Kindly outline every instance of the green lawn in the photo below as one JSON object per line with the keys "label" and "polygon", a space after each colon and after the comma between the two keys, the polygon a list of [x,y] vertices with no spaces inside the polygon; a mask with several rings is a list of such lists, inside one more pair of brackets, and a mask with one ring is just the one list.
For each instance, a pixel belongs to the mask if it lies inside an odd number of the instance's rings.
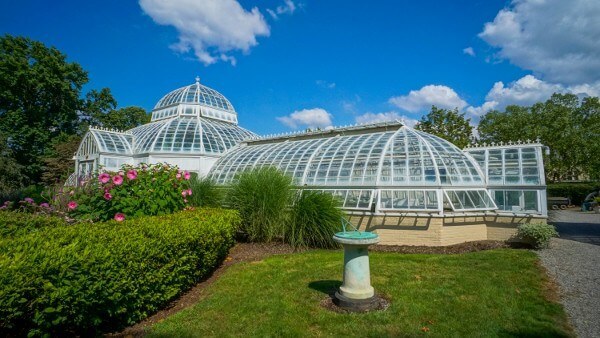
{"label": "green lawn", "polygon": [[544,297],[546,278],[538,266],[536,254],[523,250],[501,249],[457,255],[409,255],[393,253],[371,253],[372,283],[376,290],[391,300],[391,305],[386,311],[361,314],[340,314],[323,309],[319,304],[326,296],[326,291],[341,284],[342,251],[314,251],[298,254],[275,256],[260,262],[238,264],[233,266],[213,284],[208,287],[204,298],[196,305],[175,315],[152,327],[149,333],[151,337],[258,336],[358,336],[367,337],[431,335],[448,337],[477,336],[574,336],[561,306]]}

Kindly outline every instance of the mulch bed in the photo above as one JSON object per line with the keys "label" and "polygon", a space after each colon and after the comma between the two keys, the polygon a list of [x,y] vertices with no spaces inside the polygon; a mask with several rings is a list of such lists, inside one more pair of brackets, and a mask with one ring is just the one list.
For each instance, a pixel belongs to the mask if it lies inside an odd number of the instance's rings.
{"label": "mulch bed", "polygon": [[[203,290],[221,276],[231,265],[242,262],[259,261],[276,254],[287,254],[305,251],[295,249],[287,244],[275,242],[276,243],[237,243],[231,250],[228,256],[210,277],[200,282],[171,303],[165,308],[139,323],[127,328],[120,332],[106,334],[105,337],[143,337],[147,328],[182,310],[199,302],[203,296]],[[497,241],[477,241],[442,247],[374,245],[369,250],[380,252],[394,252],[406,254],[456,254],[501,248],[524,247],[520,245]],[[334,310],[331,298],[324,299],[322,306]],[[383,302],[382,309],[387,307]]]}

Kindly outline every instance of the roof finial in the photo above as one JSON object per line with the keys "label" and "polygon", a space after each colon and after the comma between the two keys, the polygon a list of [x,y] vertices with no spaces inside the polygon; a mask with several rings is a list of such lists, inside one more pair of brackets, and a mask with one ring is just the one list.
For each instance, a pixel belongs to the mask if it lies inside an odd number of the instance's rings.
{"label": "roof finial", "polygon": [[198,83],[200,82],[200,77],[198,76],[195,77],[195,82]]}

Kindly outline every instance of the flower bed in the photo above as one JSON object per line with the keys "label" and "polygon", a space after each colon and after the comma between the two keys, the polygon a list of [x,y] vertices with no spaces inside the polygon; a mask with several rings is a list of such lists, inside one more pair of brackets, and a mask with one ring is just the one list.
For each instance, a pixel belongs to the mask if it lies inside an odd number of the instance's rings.
{"label": "flower bed", "polygon": [[101,220],[113,219],[118,221],[122,221],[130,217],[138,217],[148,215],[166,215],[185,208],[188,202],[187,197],[192,194],[189,183],[190,173],[167,164],[154,164],[150,165],[142,164],[138,166],[124,165],[119,172],[102,172],[92,178],[80,188],[73,190],[73,195],[66,204],[70,215],[80,219]]}
{"label": "flower bed", "polygon": [[[88,335],[117,329],[140,320],[157,310],[212,271],[226,255],[234,241],[233,237],[240,220],[235,212],[217,209],[193,210],[165,216],[141,217],[120,222],[112,221],[97,223],[57,224],[57,218],[46,217],[49,226],[45,227],[41,216],[0,211],[0,227],[3,231],[0,243],[0,336],[12,336],[66,333]],[[16,231],[10,220],[14,215],[20,224],[28,224],[23,231]]]}

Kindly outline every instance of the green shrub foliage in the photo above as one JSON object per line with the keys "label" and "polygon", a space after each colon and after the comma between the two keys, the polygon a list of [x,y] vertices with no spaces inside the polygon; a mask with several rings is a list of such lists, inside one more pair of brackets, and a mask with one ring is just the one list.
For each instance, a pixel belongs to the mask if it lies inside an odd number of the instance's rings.
{"label": "green shrub foliage", "polygon": [[31,214],[20,212],[4,211],[0,211],[0,238],[10,238],[37,231],[42,231],[47,227],[51,227],[62,226],[66,224],[63,218],[60,217],[50,216],[43,214]]}
{"label": "green shrub foliage", "polygon": [[531,244],[534,248],[538,249],[547,248],[552,237],[558,237],[558,233],[553,225],[542,223],[537,224],[523,224],[518,226],[518,236],[526,241]]}
{"label": "green shrub foliage", "polygon": [[187,197],[193,193],[189,187],[190,173],[179,170],[174,166],[160,163],[150,165],[142,164],[136,167],[125,164],[119,172],[102,172],[94,176],[81,188],[76,190],[72,200],[68,204],[72,215],[78,218],[103,221],[111,219],[121,220],[125,218],[149,215],[166,215],[182,209],[188,204]]}
{"label": "green shrub foliage", "polygon": [[242,219],[242,230],[250,241],[270,241],[280,234],[288,218],[287,209],[290,205],[292,194],[291,178],[285,175],[275,168],[269,167],[265,167],[241,173],[228,192],[227,204],[238,211]]}
{"label": "green shrub foliage", "polygon": [[594,182],[578,182],[576,183],[552,183],[547,185],[547,191],[548,197],[565,197],[570,198],[572,205],[581,205],[587,195],[593,191],[598,191],[600,188],[600,182],[592,183]]}
{"label": "green shrub foliage", "polygon": [[234,241],[234,235],[240,220],[235,212],[215,209],[178,212],[167,216],[142,217],[121,222],[110,221],[105,223],[64,225],[56,224],[58,220],[48,217],[48,226],[44,227],[42,219],[24,213],[11,225],[7,211],[0,214],[3,229],[21,226],[39,230],[17,234],[12,230],[4,231],[14,237],[0,239],[0,330],[0,336],[45,335],[96,335],[100,332],[113,331],[141,320],[165,305],[184,290],[208,275],[227,254]]}
{"label": "green shrub foliage", "polygon": [[341,220],[344,215],[343,211],[339,208],[339,201],[333,198],[331,195],[316,191],[304,190],[299,193],[294,202],[291,212],[291,218],[284,230],[284,237],[285,241],[295,247],[337,248],[337,245],[332,238],[335,233],[341,231]]}
{"label": "green shrub foliage", "polygon": [[192,196],[188,196],[188,198],[190,205],[198,207],[218,207],[222,205],[224,197],[224,193],[223,188],[218,187],[215,182],[211,179],[207,177],[201,178],[192,177],[189,182],[190,182],[190,187],[193,192]]}

